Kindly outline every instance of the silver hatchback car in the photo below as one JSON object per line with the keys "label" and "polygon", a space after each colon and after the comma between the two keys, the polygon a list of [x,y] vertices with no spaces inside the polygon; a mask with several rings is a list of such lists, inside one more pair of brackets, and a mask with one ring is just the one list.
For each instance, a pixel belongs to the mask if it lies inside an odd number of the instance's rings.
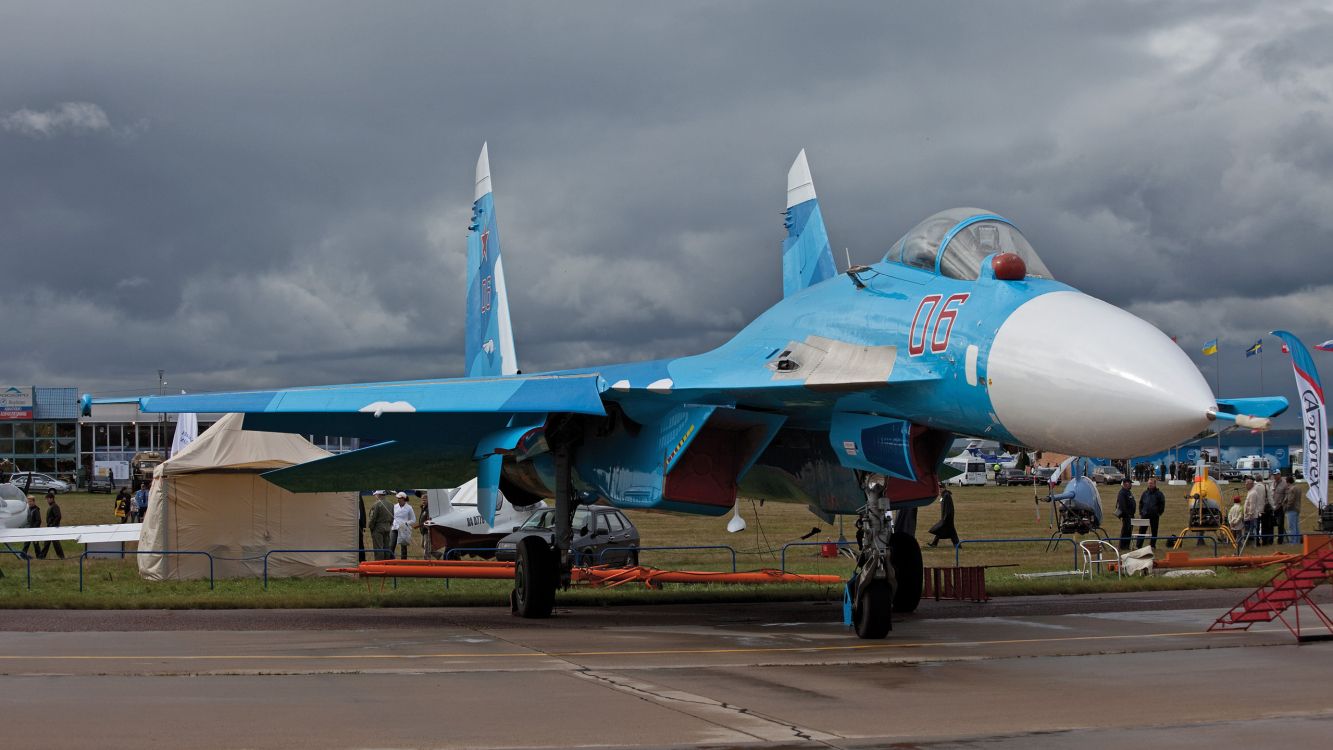
{"label": "silver hatchback car", "polygon": [[10,475],[8,481],[28,493],[41,493],[52,492],[57,494],[70,492],[72,488],[69,483],[55,478],[47,474],[36,472],[21,472]]}

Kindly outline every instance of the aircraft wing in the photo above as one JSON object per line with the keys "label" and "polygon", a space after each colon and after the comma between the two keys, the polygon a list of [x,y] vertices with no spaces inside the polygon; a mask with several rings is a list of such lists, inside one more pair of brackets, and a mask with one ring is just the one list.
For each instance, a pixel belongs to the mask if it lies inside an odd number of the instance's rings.
{"label": "aircraft wing", "polygon": [[546,375],[491,378],[464,378],[319,386],[272,390],[141,397],[137,399],[84,399],[85,412],[95,403],[118,403],[137,401],[141,411],[152,413],[209,412],[213,413],[366,415],[375,418],[398,413],[506,413],[510,414],[556,412],[605,414],[600,397],[603,387],[598,376],[590,375]]}
{"label": "aircraft wing", "polygon": [[[476,475],[478,460],[499,458],[552,413],[605,415],[601,395],[607,386],[597,374],[577,374],[429,380],[322,386],[247,392],[149,396],[137,400],[143,412],[244,412],[244,429],[312,435],[354,436],[376,443],[368,448],[265,474],[270,481],[292,491],[330,491],[393,487],[445,487],[458,485]],[[84,396],[85,409],[105,401]]]}
{"label": "aircraft wing", "polygon": [[110,542],[138,541],[142,524],[136,523],[111,524],[7,529],[0,529],[0,544],[10,544],[28,542],[71,541],[82,544]]}

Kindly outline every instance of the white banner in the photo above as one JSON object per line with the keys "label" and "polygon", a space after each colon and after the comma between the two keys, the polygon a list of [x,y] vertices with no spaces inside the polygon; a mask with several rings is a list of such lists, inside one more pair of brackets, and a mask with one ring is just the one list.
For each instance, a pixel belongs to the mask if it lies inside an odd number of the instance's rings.
{"label": "white banner", "polygon": [[170,456],[174,456],[196,439],[198,434],[197,414],[193,413],[183,413],[177,415],[176,429],[171,449]]}

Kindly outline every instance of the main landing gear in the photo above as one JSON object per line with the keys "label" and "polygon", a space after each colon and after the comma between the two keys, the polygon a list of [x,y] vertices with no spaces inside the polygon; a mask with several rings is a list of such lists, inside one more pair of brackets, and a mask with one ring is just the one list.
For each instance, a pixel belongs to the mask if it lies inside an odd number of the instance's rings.
{"label": "main landing gear", "polygon": [[882,639],[891,631],[893,611],[907,613],[916,610],[922,594],[923,574],[921,550],[914,536],[903,531],[895,532],[889,510],[889,499],[884,496],[882,483],[871,480],[866,483],[866,502],[857,521],[857,540],[859,548],[857,568],[849,582],[853,623],[858,636],[867,639]]}
{"label": "main landing gear", "polygon": [[[572,565],[572,518],[575,506],[572,482],[572,450],[568,447],[552,448],[556,468],[555,507],[556,515],[553,542],[549,543],[539,536],[528,536],[521,539],[516,549],[515,582],[511,598],[511,612],[517,616],[530,619],[551,617],[557,588],[566,588],[570,585]],[[554,430],[548,430],[548,439],[554,437]]]}

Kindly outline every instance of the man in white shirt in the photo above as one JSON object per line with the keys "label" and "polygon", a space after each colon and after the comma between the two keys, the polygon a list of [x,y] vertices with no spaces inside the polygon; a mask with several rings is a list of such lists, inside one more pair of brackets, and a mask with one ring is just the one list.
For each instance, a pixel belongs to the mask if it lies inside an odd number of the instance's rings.
{"label": "man in white shirt", "polygon": [[416,518],[415,513],[409,503],[407,493],[401,491],[396,493],[397,503],[393,510],[393,519],[391,529],[394,536],[393,544],[401,548],[401,558],[405,560],[408,558],[408,548],[411,541]]}

